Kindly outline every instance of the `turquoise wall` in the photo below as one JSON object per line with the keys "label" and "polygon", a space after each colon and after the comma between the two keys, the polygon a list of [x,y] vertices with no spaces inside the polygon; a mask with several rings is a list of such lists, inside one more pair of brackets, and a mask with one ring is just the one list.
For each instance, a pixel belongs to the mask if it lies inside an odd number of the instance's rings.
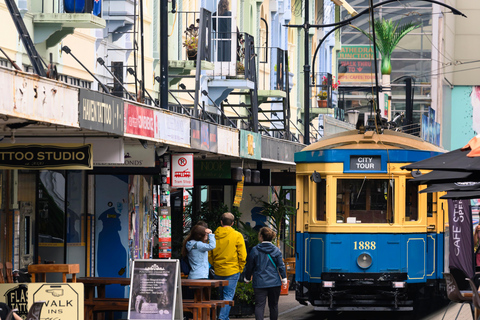
{"label": "turquoise wall", "polygon": [[444,116],[445,114],[444,121],[445,127],[449,127],[450,130],[444,130],[445,135],[449,134],[450,140],[446,137],[445,142],[449,140],[450,146],[444,144],[444,147],[449,150],[452,150],[460,148],[467,144],[470,139],[477,135],[480,131],[480,87],[474,86],[457,86],[453,88],[451,93],[450,110],[445,109]]}

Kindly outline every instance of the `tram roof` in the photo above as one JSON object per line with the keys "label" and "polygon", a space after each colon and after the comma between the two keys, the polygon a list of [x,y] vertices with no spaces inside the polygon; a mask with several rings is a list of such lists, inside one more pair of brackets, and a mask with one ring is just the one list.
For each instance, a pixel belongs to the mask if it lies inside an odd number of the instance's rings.
{"label": "tram roof", "polygon": [[374,131],[368,131],[361,133],[357,130],[351,130],[327,136],[312,144],[301,150],[303,151],[309,151],[331,149],[393,149],[416,150],[439,152],[440,154],[447,151],[441,148],[412,135],[394,131],[386,130],[381,134],[379,134]]}

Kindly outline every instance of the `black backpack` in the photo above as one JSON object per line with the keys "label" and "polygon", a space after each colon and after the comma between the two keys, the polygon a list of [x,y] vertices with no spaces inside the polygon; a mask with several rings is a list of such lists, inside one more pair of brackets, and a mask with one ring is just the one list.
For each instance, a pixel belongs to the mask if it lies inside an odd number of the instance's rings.
{"label": "black backpack", "polygon": [[181,271],[184,275],[188,275],[191,269],[189,262],[188,256],[186,257],[181,257],[180,262]]}

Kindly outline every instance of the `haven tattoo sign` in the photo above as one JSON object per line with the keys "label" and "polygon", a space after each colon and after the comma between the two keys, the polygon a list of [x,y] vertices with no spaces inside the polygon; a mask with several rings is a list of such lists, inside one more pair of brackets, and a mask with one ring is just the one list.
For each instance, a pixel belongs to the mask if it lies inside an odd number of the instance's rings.
{"label": "haven tattoo sign", "polygon": [[89,170],[93,169],[93,153],[91,144],[0,144],[0,169],[52,169]]}

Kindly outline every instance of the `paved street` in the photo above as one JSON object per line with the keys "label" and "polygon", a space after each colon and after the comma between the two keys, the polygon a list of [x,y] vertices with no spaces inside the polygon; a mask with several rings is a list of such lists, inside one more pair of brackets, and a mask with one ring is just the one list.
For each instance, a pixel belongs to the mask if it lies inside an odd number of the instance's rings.
{"label": "paved street", "polygon": [[[344,313],[322,317],[322,313],[314,311],[314,307],[300,305],[295,299],[295,295],[294,291],[290,291],[288,295],[280,296],[279,307],[279,320],[320,320],[328,320],[332,319],[339,320],[369,320],[402,319],[398,314],[386,313],[363,313],[358,312],[354,313]],[[428,314],[415,317],[408,315],[404,315],[403,319],[415,320],[413,319],[424,320],[441,320],[446,310],[446,305],[437,310]],[[455,319],[456,316],[460,308],[460,304],[452,304],[448,309],[448,311],[444,319],[449,320]],[[472,320],[472,315],[468,305],[467,304],[462,308],[457,320]],[[269,319],[268,307],[266,306],[265,319]],[[249,317],[240,319],[244,320],[254,320],[256,317]]]}

